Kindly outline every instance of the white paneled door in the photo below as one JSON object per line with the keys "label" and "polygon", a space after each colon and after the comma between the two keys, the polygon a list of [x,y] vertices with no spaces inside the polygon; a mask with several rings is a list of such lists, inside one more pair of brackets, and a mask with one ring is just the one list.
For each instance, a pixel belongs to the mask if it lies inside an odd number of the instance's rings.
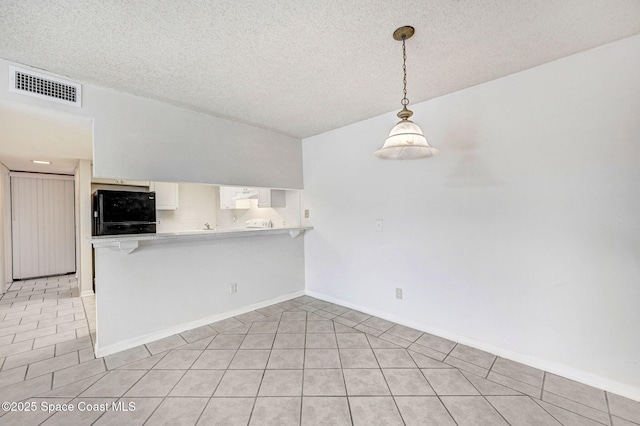
{"label": "white paneled door", "polygon": [[11,179],[13,280],[55,275],[76,272],[75,244],[75,208],[74,181],[72,176],[51,175],[11,172]]}

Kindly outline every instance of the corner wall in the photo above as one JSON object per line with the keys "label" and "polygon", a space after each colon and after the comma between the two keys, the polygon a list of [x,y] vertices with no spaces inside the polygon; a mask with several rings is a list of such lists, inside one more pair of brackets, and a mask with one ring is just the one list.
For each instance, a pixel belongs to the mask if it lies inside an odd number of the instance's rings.
{"label": "corner wall", "polygon": [[[373,156],[398,118],[392,113],[302,140],[305,189],[302,207],[312,213],[306,222],[315,228],[305,236],[306,291],[340,301],[383,317],[636,399],[640,399],[640,285],[640,85],[640,35],[413,106],[415,122],[421,125],[431,144],[441,149],[439,157],[412,161],[382,161]],[[376,232],[375,219],[384,219],[384,232]],[[395,287],[403,288],[404,300],[395,299]],[[412,85],[423,84],[413,73]]]}
{"label": "corner wall", "polygon": [[77,240],[76,245],[77,263],[76,267],[79,286],[80,297],[85,297],[93,294],[93,274],[92,245],[86,240],[92,236],[92,203],[91,180],[91,162],[87,160],[80,160],[75,174],[76,182],[76,224]]}
{"label": "corner wall", "polygon": [[5,293],[8,288],[8,284],[12,283],[12,255],[11,232],[11,207],[9,170],[0,162],[0,294]]}

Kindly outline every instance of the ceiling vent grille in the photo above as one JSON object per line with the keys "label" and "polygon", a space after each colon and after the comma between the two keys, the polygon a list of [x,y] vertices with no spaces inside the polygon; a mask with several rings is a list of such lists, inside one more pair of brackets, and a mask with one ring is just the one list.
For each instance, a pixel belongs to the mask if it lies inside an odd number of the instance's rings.
{"label": "ceiling vent grille", "polygon": [[81,84],[64,80],[51,76],[11,66],[9,68],[9,90],[13,92],[74,106],[81,107]]}

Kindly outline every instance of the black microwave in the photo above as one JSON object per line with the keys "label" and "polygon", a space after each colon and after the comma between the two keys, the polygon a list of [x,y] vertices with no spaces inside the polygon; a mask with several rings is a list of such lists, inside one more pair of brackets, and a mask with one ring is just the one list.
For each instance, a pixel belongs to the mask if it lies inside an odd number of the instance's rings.
{"label": "black microwave", "polygon": [[156,233],[156,215],[155,192],[145,192],[102,190],[97,190],[93,195],[93,236],[149,233]]}

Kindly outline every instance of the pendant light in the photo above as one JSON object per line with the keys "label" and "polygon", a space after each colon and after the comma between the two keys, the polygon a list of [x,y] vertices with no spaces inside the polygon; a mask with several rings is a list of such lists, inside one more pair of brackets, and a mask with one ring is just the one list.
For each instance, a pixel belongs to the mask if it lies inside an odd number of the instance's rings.
{"label": "pendant light", "polygon": [[403,92],[404,96],[401,102],[403,109],[396,114],[401,120],[392,129],[382,148],[374,153],[376,157],[383,159],[400,159],[398,160],[425,158],[437,154],[439,150],[430,146],[429,145],[420,127],[408,119],[414,114],[407,107],[408,103],[406,86],[407,82],[406,75],[406,54],[405,41],[413,36],[415,31],[413,27],[409,26],[403,26],[394,31],[393,36],[395,40],[402,41],[403,57],[403,69],[404,77],[403,81],[404,87]]}

